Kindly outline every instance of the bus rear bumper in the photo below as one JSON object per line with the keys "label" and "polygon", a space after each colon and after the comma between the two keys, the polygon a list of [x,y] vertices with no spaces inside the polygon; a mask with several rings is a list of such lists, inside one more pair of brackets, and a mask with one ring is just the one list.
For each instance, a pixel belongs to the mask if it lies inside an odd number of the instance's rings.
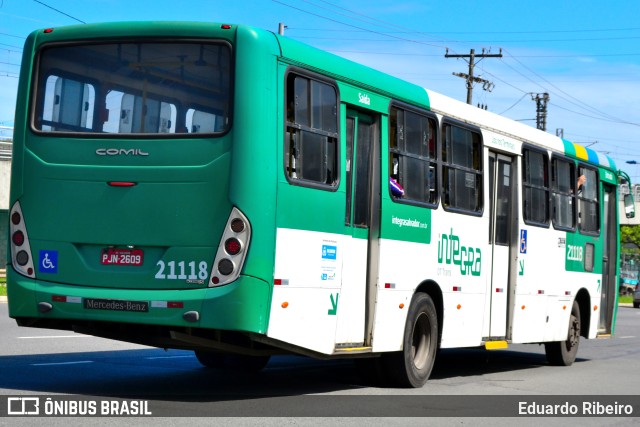
{"label": "bus rear bumper", "polygon": [[92,322],[100,322],[214,329],[264,333],[267,329],[270,288],[266,282],[249,276],[240,276],[235,282],[221,287],[180,290],[149,290],[100,288],[62,284],[31,279],[18,274],[8,264],[7,269],[7,283],[9,316],[17,320],[20,325],[61,329],[73,329],[74,325]]}

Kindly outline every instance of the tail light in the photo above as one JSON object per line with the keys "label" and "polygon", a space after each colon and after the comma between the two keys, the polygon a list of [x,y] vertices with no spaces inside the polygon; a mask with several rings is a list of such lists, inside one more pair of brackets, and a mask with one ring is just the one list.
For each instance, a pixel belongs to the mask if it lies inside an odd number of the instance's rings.
{"label": "tail light", "polygon": [[33,259],[23,214],[19,202],[16,202],[11,210],[10,217],[10,249],[13,268],[19,273],[30,278],[35,278],[35,273]]}
{"label": "tail light", "polygon": [[211,272],[209,285],[210,287],[224,285],[236,280],[242,269],[249,245],[251,234],[251,228],[248,220],[244,214],[234,207],[230,215],[228,220],[218,248]]}

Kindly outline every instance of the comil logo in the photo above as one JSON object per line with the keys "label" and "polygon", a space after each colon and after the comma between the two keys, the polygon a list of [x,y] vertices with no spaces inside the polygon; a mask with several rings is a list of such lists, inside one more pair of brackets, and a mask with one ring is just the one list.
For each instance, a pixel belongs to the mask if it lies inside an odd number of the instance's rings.
{"label": "comil logo", "polygon": [[38,397],[9,397],[8,400],[8,415],[40,415],[40,402]]}
{"label": "comil logo", "polygon": [[149,156],[149,153],[145,152],[140,149],[128,149],[106,148],[100,148],[96,150],[96,154],[102,156]]}

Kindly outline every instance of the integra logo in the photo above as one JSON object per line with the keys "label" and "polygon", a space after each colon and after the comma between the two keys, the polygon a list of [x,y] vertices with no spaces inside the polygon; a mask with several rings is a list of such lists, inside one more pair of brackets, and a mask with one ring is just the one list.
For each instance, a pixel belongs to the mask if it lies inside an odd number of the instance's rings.
{"label": "integra logo", "polygon": [[119,155],[128,156],[147,156],[150,154],[139,149],[127,149],[105,148],[100,148],[96,150],[96,154],[102,156],[121,156]]}

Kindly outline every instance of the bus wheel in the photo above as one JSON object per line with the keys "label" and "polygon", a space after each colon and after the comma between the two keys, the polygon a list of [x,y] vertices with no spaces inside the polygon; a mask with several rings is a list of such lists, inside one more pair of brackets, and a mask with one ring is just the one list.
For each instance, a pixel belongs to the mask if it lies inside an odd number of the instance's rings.
{"label": "bus wheel", "polygon": [[193,352],[198,360],[203,366],[208,368],[223,369],[225,368],[225,361],[226,355],[222,353],[217,353],[197,350]]}
{"label": "bus wheel", "polygon": [[422,387],[428,379],[434,364],[438,341],[438,326],[437,313],[433,301],[429,295],[423,293],[419,293],[414,296],[407,317],[403,340],[403,350],[399,352],[384,354],[383,358],[389,375],[389,379],[403,387]]}
{"label": "bus wheel", "polygon": [[556,366],[569,366],[575,361],[579,345],[581,328],[580,311],[577,301],[573,302],[568,331],[568,337],[566,341],[554,342],[545,343],[545,350],[547,359],[550,364]]}

